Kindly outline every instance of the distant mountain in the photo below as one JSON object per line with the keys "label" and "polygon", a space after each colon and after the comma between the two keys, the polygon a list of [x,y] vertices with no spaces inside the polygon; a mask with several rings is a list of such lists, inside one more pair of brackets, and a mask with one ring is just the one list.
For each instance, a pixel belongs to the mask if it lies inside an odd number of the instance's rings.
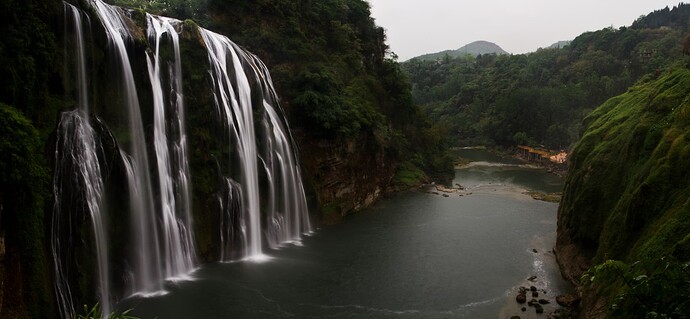
{"label": "distant mountain", "polygon": [[562,48],[569,45],[573,41],[559,41],[549,46],[548,48],[553,49]]}
{"label": "distant mountain", "polygon": [[496,54],[500,55],[509,53],[496,44],[491,42],[485,41],[475,41],[460,48],[455,50],[447,50],[435,53],[426,54],[416,57],[416,59],[423,60],[430,60],[432,61],[443,58],[447,55],[452,58],[464,56],[469,54],[475,56],[482,54]]}

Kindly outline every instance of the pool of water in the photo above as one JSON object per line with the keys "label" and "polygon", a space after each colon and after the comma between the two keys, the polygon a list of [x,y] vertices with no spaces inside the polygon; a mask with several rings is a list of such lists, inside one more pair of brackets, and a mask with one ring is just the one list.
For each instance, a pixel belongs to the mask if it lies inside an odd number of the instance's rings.
{"label": "pool of water", "polygon": [[[514,300],[518,287],[533,285],[547,292],[540,297],[552,300],[546,311],[555,310],[555,295],[569,291],[570,287],[560,277],[551,249],[555,242],[557,204],[537,201],[523,194],[523,190],[558,191],[563,181],[545,172],[510,160],[502,160],[487,153],[487,157],[457,170],[455,182],[468,188],[464,193],[434,194],[434,188],[402,193],[381,201],[365,211],[347,218],[340,224],[320,229],[297,246],[292,245],[266,253],[270,258],[261,262],[243,261],[206,265],[192,273],[189,280],[168,282],[165,295],[146,298],[134,297],[120,303],[120,309],[134,308],[133,314],[145,318],[460,318],[508,318],[512,315],[537,318],[533,310],[523,313],[516,305]],[[526,280],[535,275],[533,282]]]}

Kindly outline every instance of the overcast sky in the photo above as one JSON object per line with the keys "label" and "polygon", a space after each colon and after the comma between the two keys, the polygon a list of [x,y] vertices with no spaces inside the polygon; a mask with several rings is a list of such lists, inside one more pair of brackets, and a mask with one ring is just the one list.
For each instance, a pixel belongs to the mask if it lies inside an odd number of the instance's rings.
{"label": "overcast sky", "polygon": [[460,48],[464,45],[477,40],[484,40],[496,43],[508,52],[517,54],[535,51],[538,47],[546,47],[560,40],[571,40],[585,31],[595,31],[609,26],[618,27],[631,25],[634,20],[655,10],[677,5],[682,0],[484,0],[368,0],[372,7],[372,13],[378,25],[386,29],[389,45],[402,61],[422,54]]}

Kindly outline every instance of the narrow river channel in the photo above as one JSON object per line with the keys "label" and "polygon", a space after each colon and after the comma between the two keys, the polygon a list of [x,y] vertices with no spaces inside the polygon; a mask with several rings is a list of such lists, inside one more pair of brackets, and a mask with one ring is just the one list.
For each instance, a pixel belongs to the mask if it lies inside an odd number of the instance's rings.
{"label": "narrow river channel", "polygon": [[267,252],[271,259],[263,262],[241,262],[207,265],[192,273],[189,280],[168,283],[166,295],[144,298],[136,297],[119,303],[122,309],[134,308],[132,313],[144,319],[207,318],[510,318],[513,314],[526,318],[540,318],[532,308],[523,313],[514,300],[520,286],[537,286],[542,297],[552,302],[544,307],[548,313],[556,308],[555,296],[571,289],[561,278],[551,249],[555,243],[557,204],[534,200],[524,191],[559,192],[563,181],[554,175],[511,159],[504,159],[480,150],[460,150],[458,155],[475,161],[456,170],[454,183],[466,187],[463,191],[444,193],[431,187],[399,194],[344,220],[341,224],[322,228],[302,242],[301,246],[287,246],[280,250]]}

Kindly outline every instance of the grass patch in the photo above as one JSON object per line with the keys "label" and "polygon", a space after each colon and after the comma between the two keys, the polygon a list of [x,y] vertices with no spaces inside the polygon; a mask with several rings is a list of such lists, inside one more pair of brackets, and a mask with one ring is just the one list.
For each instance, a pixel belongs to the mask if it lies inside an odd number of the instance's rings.
{"label": "grass patch", "polygon": [[531,196],[533,199],[547,202],[558,203],[560,202],[562,195],[561,193],[545,193],[533,191],[529,191],[531,192],[525,192],[524,194]]}
{"label": "grass patch", "polygon": [[407,189],[418,186],[424,183],[428,182],[428,178],[426,174],[419,168],[410,162],[406,161],[399,164],[395,175],[392,181],[392,185],[397,189]]}

